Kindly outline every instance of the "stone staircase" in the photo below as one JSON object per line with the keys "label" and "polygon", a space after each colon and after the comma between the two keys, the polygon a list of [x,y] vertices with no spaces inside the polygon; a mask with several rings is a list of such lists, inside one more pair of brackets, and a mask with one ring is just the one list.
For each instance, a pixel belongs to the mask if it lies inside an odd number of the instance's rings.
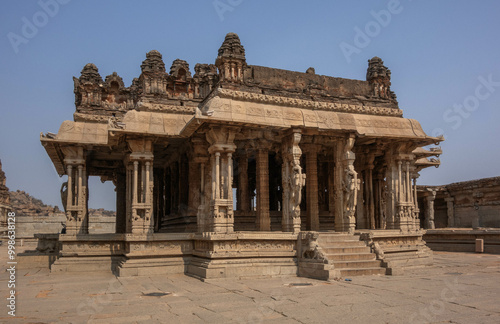
{"label": "stone staircase", "polygon": [[[301,255],[299,259],[299,276],[325,280],[331,280],[337,278],[346,278],[355,276],[372,275],[384,275],[388,272],[384,266],[383,261],[377,259],[376,254],[372,252],[365,242],[360,240],[360,235],[353,235],[342,233],[334,233],[316,232],[316,237],[317,249],[322,253],[321,257],[311,257]],[[302,253],[307,245],[307,233],[304,233],[301,243]]]}
{"label": "stone staircase", "polygon": [[382,261],[376,259],[376,256],[366,244],[364,241],[360,241],[359,235],[340,234],[332,233],[320,233],[318,242],[330,264],[340,277],[358,276],[365,275],[386,275],[386,268],[382,267]]}

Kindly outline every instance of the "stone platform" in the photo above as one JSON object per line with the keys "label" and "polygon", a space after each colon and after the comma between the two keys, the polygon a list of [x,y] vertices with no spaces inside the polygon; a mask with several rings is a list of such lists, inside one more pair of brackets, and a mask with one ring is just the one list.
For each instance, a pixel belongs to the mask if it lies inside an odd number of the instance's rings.
{"label": "stone platform", "polygon": [[423,231],[403,234],[399,231],[369,231],[355,234],[306,231],[298,234],[278,232],[238,232],[227,234],[205,233],[201,234],[183,233],[157,233],[149,235],[127,234],[96,234],[74,235],[42,234],[36,235],[39,240],[37,248],[19,255],[19,268],[50,268],[52,272],[109,272],[121,277],[159,275],[184,274],[204,280],[226,278],[300,276],[325,280],[331,280],[348,276],[383,274],[398,274],[406,267],[418,265],[429,265],[432,261],[432,256],[422,239]]}

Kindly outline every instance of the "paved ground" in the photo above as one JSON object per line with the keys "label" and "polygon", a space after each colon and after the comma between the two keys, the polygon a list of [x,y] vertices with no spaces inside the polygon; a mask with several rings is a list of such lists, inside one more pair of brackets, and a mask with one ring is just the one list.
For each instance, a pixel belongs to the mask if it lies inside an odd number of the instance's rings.
{"label": "paved ground", "polygon": [[[434,266],[407,271],[404,276],[381,276],[353,277],[351,281],[325,282],[302,278],[284,278],[202,281],[182,275],[123,278],[117,278],[110,274],[51,274],[46,270],[18,270],[17,275],[16,315],[15,319],[7,315],[7,306],[0,307],[0,322],[18,323],[428,323],[500,323],[500,255],[436,252]],[[3,298],[9,297],[7,288],[9,275],[6,271],[6,246],[0,246],[0,293]]]}

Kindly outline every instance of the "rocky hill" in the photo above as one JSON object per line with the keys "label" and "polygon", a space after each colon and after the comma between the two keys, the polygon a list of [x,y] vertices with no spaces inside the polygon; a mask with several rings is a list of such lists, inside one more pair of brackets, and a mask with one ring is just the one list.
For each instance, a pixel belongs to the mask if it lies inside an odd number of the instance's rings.
{"label": "rocky hill", "polygon": [[[57,206],[53,206],[44,204],[41,200],[34,197],[24,191],[18,190],[16,191],[10,191],[10,204],[14,212],[19,216],[47,216],[64,213],[64,211],[60,210]],[[89,215],[94,216],[115,217],[115,212],[106,210],[102,209],[89,209]]]}
{"label": "rocky hill", "polygon": [[8,189],[6,186],[6,178],[5,173],[2,169],[2,164],[0,159],[0,205],[7,205],[7,207],[10,203],[9,198],[10,198]]}

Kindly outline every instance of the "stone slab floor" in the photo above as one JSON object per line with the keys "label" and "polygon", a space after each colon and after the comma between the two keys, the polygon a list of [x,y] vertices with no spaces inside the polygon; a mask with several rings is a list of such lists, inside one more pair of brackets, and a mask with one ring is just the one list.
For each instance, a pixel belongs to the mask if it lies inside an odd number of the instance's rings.
{"label": "stone slab floor", "polygon": [[7,250],[4,244],[0,249],[0,291],[4,304],[0,308],[0,322],[5,323],[271,323],[500,323],[500,255],[485,254],[436,252],[434,265],[405,272],[403,276],[379,276],[353,277],[351,281],[340,281],[326,282],[302,278],[274,278],[217,280],[204,282],[183,275],[117,278],[110,274],[88,273],[51,274],[46,270],[18,270],[17,275],[16,318],[7,315],[6,299],[8,295]]}

